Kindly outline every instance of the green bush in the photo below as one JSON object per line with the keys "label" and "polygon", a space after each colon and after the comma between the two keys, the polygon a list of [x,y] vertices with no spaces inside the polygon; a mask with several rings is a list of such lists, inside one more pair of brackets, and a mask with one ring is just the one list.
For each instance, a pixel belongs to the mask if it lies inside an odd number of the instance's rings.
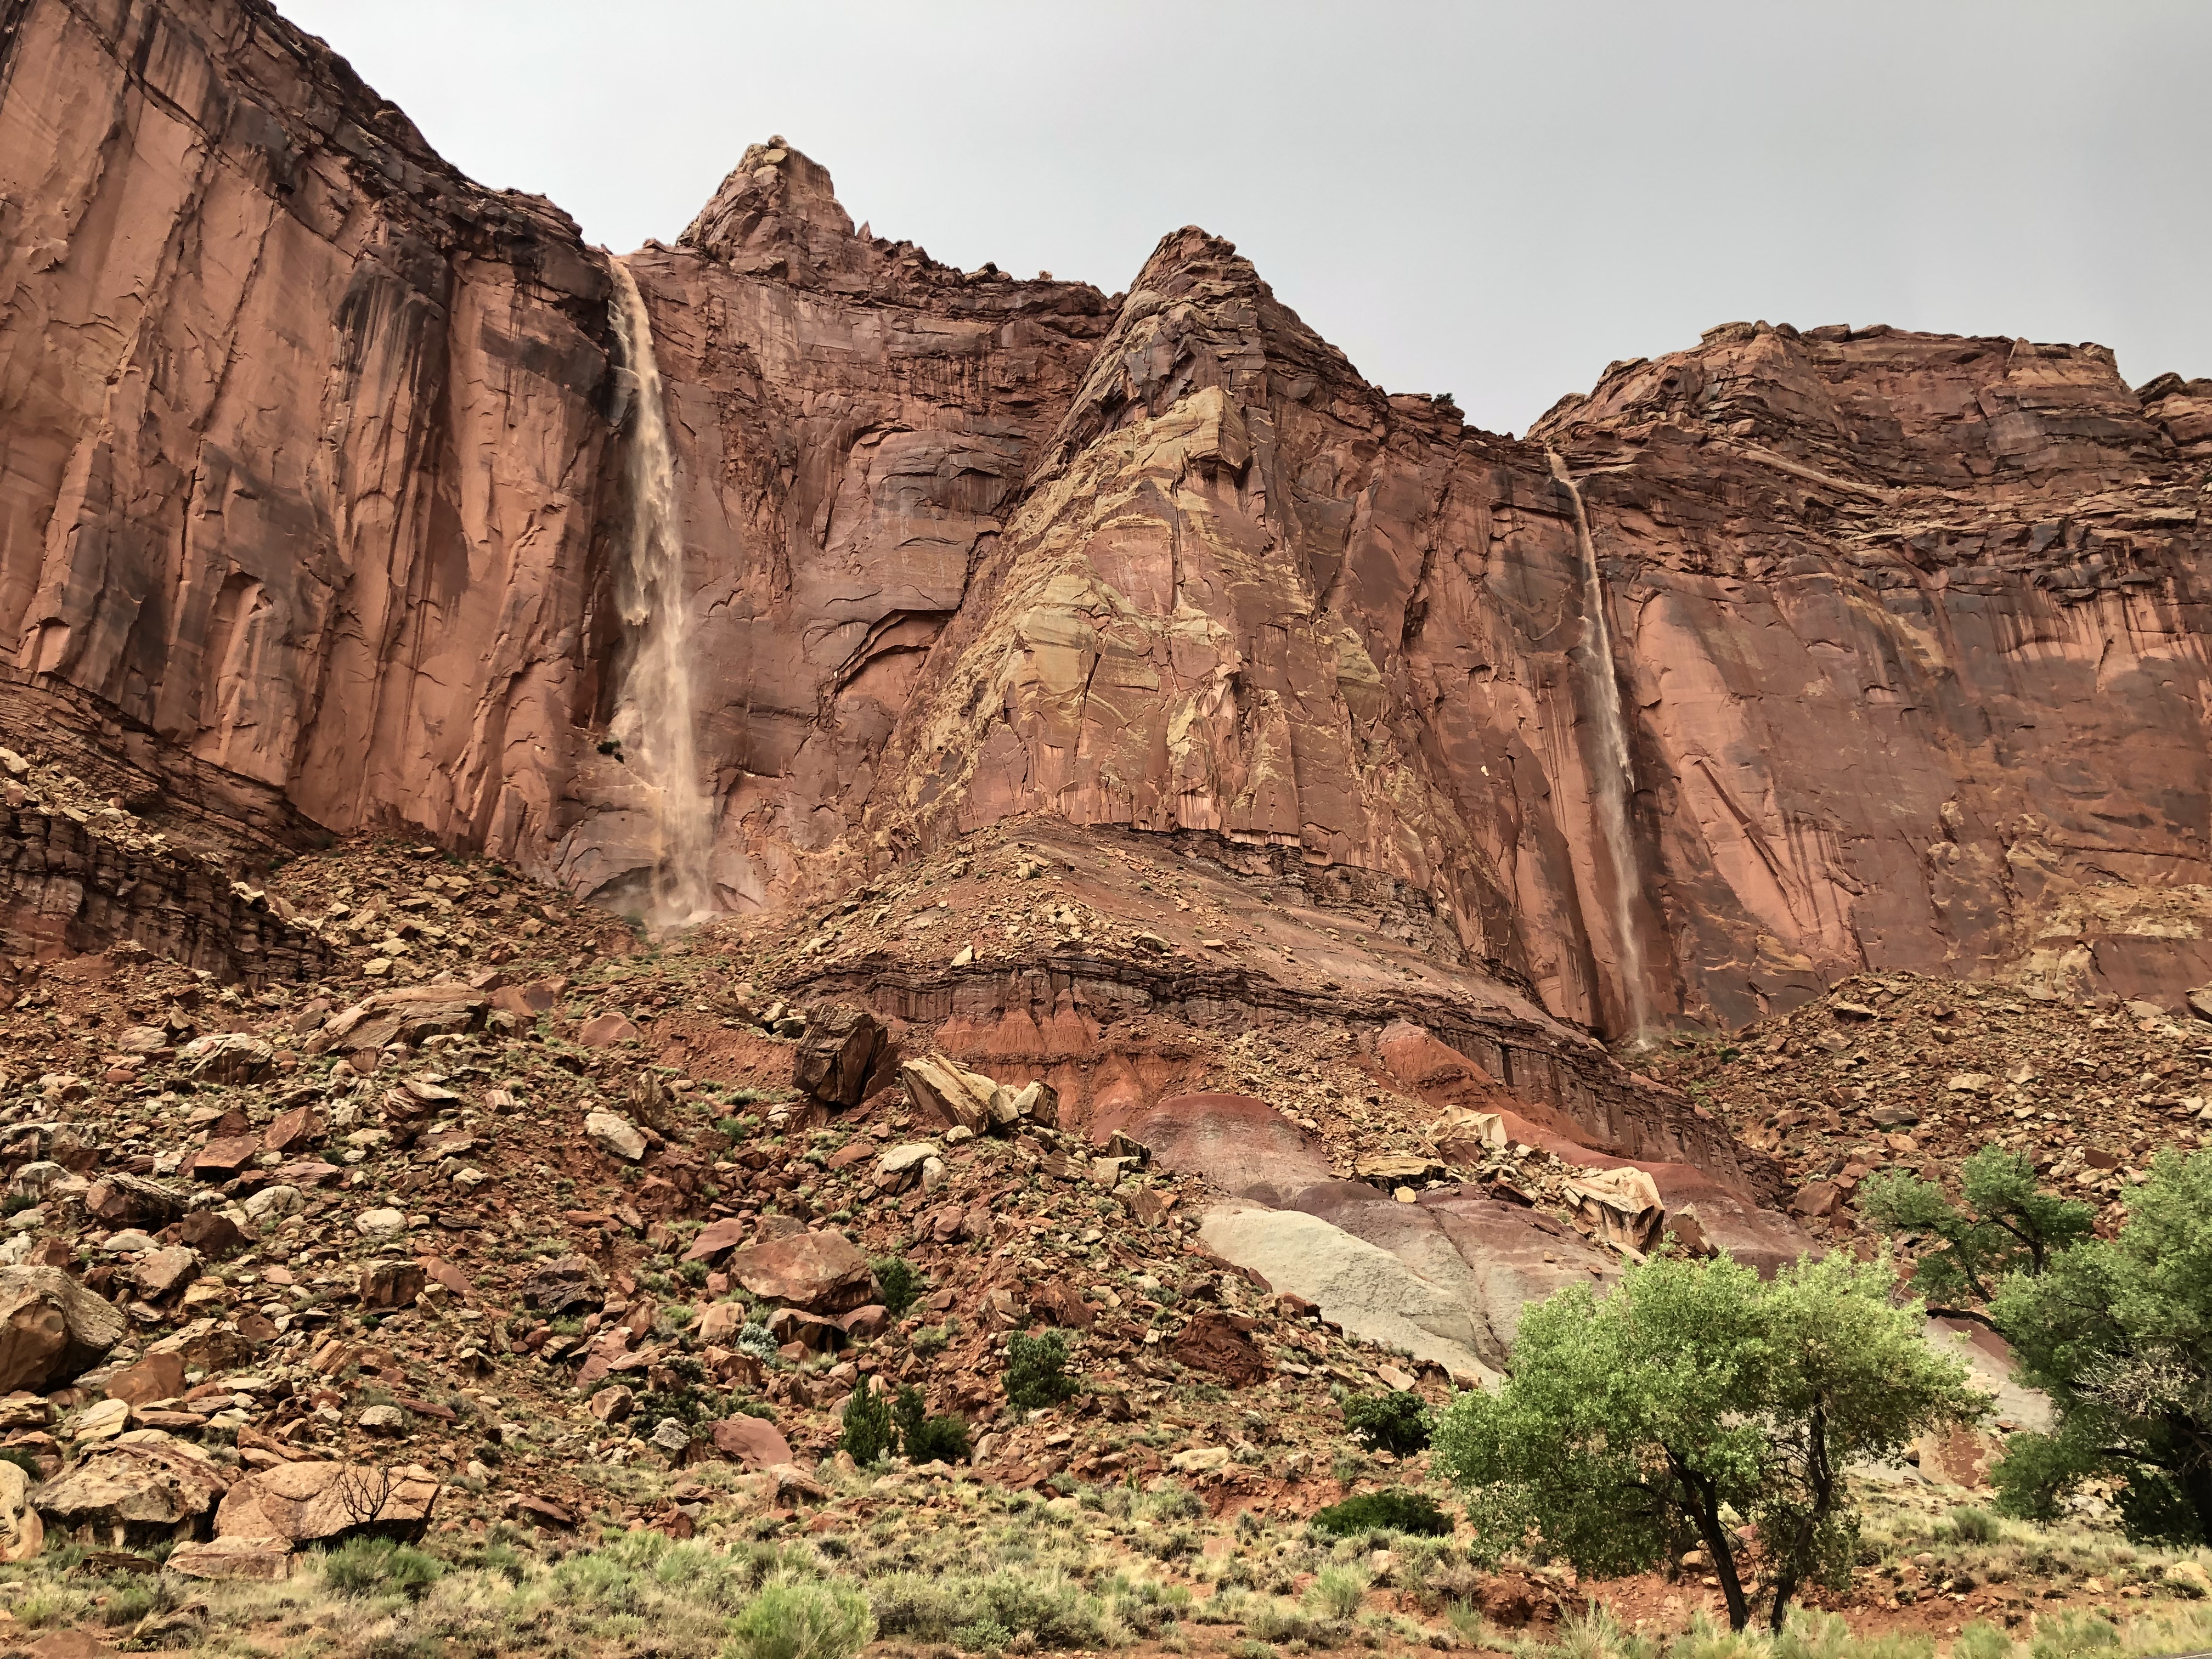
{"label": "green bush", "polygon": [[1079,1391],[1078,1381],[1067,1374],[1068,1354],[1064,1336],[1054,1329],[1039,1336],[1017,1332],[1009,1336],[1007,1364],[1003,1378],[1009,1401],[1021,1410],[1038,1409],[1056,1404]]}
{"label": "green bush", "polygon": [[894,1417],[890,1401],[874,1389],[871,1376],[862,1375],[842,1413],[841,1448],[864,1468],[878,1462],[889,1453],[894,1443]]}
{"label": "green bush", "polygon": [[1035,1574],[1004,1567],[986,1577],[943,1574],[896,1573],[870,1581],[870,1595],[881,1635],[923,1642],[950,1642],[961,1632],[989,1623],[1018,1637],[1026,1634],[1042,1648],[1099,1650],[1110,1645],[1115,1631],[1107,1606],[1081,1584],[1057,1572]]}
{"label": "green bush", "polygon": [[732,1659],[853,1659],[874,1637],[876,1626],[865,1597],[842,1584],[806,1580],[784,1580],[766,1584],[732,1622],[726,1653]]}
{"label": "green bush", "polygon": [[951,1466],[966,1462],[969,1452],[969,1436],[965,1420],[952,1415],[926,1416],[923,1399],[917,1387],[910,1384],[902,1388],[891,1413],[906,1458],[916,1467],[940,1461]]}
{"label": "green bush", "polygon": [[927,1286],[923,1276],[902,1257],[895,1255],[875,1260],[872,1264],[884,1308],[894,1319],[904,1315]]}
{"label": "green bush", "polygon": [[1426,1536],[1449,1536],[1454,1529],[1454,1521],[1427,1496],[1402,1488],[1356,1496],[1317,1511],[1312,1519],[1316,1528],[1335,1536],[1356,1536],[1377,1529]]}
{"label": "green bush", "polygon": [[1341,1404],[1345,1420],[1352,1435],[1370,1449],[1386,1450],[1397,1456],[1406,1456],[1428,1447],[1431,1437],[1431,1419],[1427,1406],[1418,1395],[1407,1390],[1397,1390],[1377,1396],[1349,1395]]}
{"label": "green bush", "polygon": [[324,1554],[320,1565],[325,1582],[341,1595],[361,1598],[395,1593],[418,1601],[444,1572],[443,1565],[433,1556],[384,1537],[362,1536],[351,1539]]}

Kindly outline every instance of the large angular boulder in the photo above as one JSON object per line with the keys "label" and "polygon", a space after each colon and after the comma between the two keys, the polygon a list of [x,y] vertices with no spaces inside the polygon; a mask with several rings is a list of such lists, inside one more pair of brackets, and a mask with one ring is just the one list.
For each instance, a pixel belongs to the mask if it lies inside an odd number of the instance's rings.
{"label": "large angular boulder", "polygon": [[644,1158],[648,1144],[638,1127],[619,1114],[594,1110],[585,1116],[586,1136],[603,1152],[632,1164]]}
{"label": "large angular boulder", "polygon": [[158,1430],[132,1430],[87,1449],[82,1460],[37,1489],[33,1498],[40,1513],[51,1523],[111,1548],[133,1548],[191,1536],[228,1487],[228,1473],[195,1446]]}
{"label": "large angular boulder", "polygon": [[990,1078],[966,1070],[942,1055],[930,1055],[902,1063],[898,1074],[910,1106],[918,1113],[948,1126],[981,1134],[991,1126],[991,1100],[999,1085]]}
{"label": "large angular boulder", "polygon": [[362,1533],[411,1540],[423,1533],[441,1489],[438,1480],[420,1467],[394,1468],[333,1461],[283,1463],[252,1474],[230,1489],[215,1515],[216,1537],[282,1540],[293,1546]]}
{"label": "large angular boulder", "polygon": [[0,1393],[21,1389],[40,1392],[62,1386],[99,1362],[123,1337],[127,1328],[121,1311],[56,1267],[0,1267]]}
{"label": "large angular boulder", "polygon": [[574,1306],[596,1304],[603,1297],[603,1281],[597,1267],[588,1258],[572,1255],[544,1261],[526,1278],[519,1289],[523,1305],[549,1319],[558,1316]]}
{"label": "large angular boulder", "polygon": [[275,1066],[276,1052],[270,1043],[244,1033],[218,1033],[196,1038],[179,1050],[179,1058],[198,1079],[221,1084],[246,1085],[259,1081],[270,1074]]}
{"label": "large angular boulder", "polygon": [[794,1055],[793,1083],[799,1091],[833,1105],[849,1107],[860,1103],[884,1043],[884,1029],[872,1012],[853,1004],[834,1004],[813,1012]]}
{"label": "large angular boulder", "polygon": [[112,1227],[140,1226],[159,1229],[179,1220],[191,1209],[191,1196],[151,1180],[121,1171],[112,1171],[93,1183],[84,1197],[85,1208],[91,1216]]}
{"label": "large angular boulder", "polygon": [[818,1313],[841,1312],[865,1304],[872,1297],[873,1279],[867,1258],[842,1234],[831,1231],[810,1231],[764,1241],[734,1252],[727,1270],[754,1297]]}

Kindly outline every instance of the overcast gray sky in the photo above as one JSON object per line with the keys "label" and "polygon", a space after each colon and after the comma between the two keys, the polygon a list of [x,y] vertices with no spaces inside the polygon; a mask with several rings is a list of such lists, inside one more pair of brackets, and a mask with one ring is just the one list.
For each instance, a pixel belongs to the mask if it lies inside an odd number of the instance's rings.
{"label": "overcast gray sky", "polygon": [[830,169],[849,213],[953,264],[1077,277],[1121,290],[1161,234],[1188,222],[1236,240],[1284,300],[1388,390],[1453,392],[1477,424],[1519,432],[1564,392],[1586,390],[1609,360],[1677,349],[1724,319],[1868,324],[2108,343],[2134,383],[2167,369],[2212,376],[2212,4],[2145,0],[1723,3],[1525,0],[1512,4],[1297,3],[1293,0],[277,0],[288,15],[336,46],[453,161],[484,183],[545,193],[616,251],[676,237],[749,143],[778,132]]}

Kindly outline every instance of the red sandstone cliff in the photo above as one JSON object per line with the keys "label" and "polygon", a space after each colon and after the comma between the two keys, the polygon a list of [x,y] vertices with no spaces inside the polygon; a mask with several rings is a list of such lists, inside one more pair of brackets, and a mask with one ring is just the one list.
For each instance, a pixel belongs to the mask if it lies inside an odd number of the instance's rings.
{"label": "red sandstone cliff", "polygon": [[[1167,237],[1126,295],[951,269],[854,228],[822,169],[780,142],[752,149],[678,244],[632,255],[665,384],[690,576],[702,772],[713,781],[720,900],[740,908],[810,896],[1010,813],[1224,838],[1304,860],[1310,890],[1387,902],[1396,929],[1452,963],[1529,983],[1555,1015],[1618,1031],[1638,999],[1658,1016],[1735,1023],[1863,966],[2025,974],[2035,986],[2171,994],[2209,977],[2203,489],[2212,473],[2212,384],[2164,379],[2132,393],[2101,348],[1733,325],[1659,362],[1620,365],[1517,441],[1465,428],[1449,404],[1381,393],[1279,302],[1233,247],[1190,228]],[[12,706],[134,747],[132,763],[331,830],[405,823],[611,897],[631,885],[652,845],[639,785],[605,739],[622,627],[609,599],[624,407],[602,261],[555,208],[463,180],[330,53],[253,0],[153,0],[95,11],[56,0],[5,0],[0,40],[0,637],[15,642]],[[1601,701],[1618,696],[1636,787],[1610,832]],[[1595,648],[1573,492],[1578,489],[1611,623],[1612,668]]]}

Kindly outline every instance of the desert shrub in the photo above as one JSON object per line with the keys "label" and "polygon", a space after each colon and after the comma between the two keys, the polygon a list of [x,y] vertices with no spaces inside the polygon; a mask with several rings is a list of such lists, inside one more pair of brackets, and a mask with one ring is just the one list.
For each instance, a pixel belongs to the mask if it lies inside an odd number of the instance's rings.
{"label": "desert shrub", "polygon": [[890,1401],[875,1390],[872,1377],[861,1375],[842,1413],[841,1448],[863,1468],[877,1463],[890,1451],[894,1441],[894,1417]]}
{"label": "desert shrub", "polygon": [[2114,1625],[2093,1612],[2067,1611],[2039,1617],[2030,1645],[2031,1659],[2085,1659],[2086,1656],[2117,1653],[2121,1645],[2120,1632]]}
{"label": "desert shrub", "polygon": [[1004,1567],[988,1577],[943,1574],[896,1573],[870,1582],[870,1596],[880,1635],[925,1642],[951,1642],[962,1632],[987,1623],[1008,1632],[1010,1641],[1025,1635],[1047,1648],[1097,1649],[1110,1645],[1115,1626],[1103,1601],[1078,1583],[1057,1572],[1036,1573]]}
{"label": "desert shrub", "polygon": [[1402,1488],[1356,1496],[1316,1512],[1312,1523],[1322,1531],[1338,1536],[1355,1536],[1371,1530],[1382,1529],[1427,1536],[1449,1536],[1454,1529],[1453,1520],[1426,1496]]}
{"label": "desert shrub", "polygon": [[1009,1401],[1019,1409],[1029,1410],[1050,1407],[1078,1392],[1079,1382],[1067,1374],[1068,1354],[1064,1336],[1055,1329],[1039,1336],[1018,1332],[1010,1334],[1004,1382]]}
{"label": "desert shrub", "polygon": [[386,1538],[360,1535],[325,1553],[320,1565],[324,1582],[340,1594],[358,1598],[396,1593],[417,1601],[443,1573],[443,1565],[434,1557]]}
{"label": "desert shrub", "polygon": [[1965,1627],[1953,1643],[1952,1659],[2008,1659],[2014,1648],[2014,1641],[2002,1627],[1986,1620],[1976,1620]]}
{"label": "desert shrub", "polygon": [[893,1317],[902,1316],[912,1305],[926,1285],[922,1274],[902,1258],[896,1255],[878,1259],[872,1263],[884,1306]]}
{"label": "desert shrub", "polygon": [[1987,1511],[1973,1506],[1963,1506],[1954,1510],[1948,1517],[1948,1529],[1952,1538],[1961,1542],[1985,1544],[1996,1540],[1998,1531],[1998,1522]]}
{"label": "desert shrub", "polygon": [[1371,1579],[1366,1572],[1348,1565],[1338,1564],[1325,1568],[1316,1576],[1309,1595],[1327,1617],[1339,1621],[1352,1618],[1359,1609]]}
{"label": "desert shrub", "polygon": [[1427,1406],[1418,1395],[1407,1390],[1396,1390],[1377,1396],[1352,1395],[1341,1403],[1345,1420],[1353,1437],[1370,1449],[1386,1450],[1398,1456],[1409,1455],[1430,1445],[1431,1419]]}
{"label": "desert shrub", "polygon": [[766,1584],[733,1620],[726,1653],[732,1659],[853,1659],[875,1636],[875,1623],[865,1597],[848,1586],[818,1581],[783,1579]]}

